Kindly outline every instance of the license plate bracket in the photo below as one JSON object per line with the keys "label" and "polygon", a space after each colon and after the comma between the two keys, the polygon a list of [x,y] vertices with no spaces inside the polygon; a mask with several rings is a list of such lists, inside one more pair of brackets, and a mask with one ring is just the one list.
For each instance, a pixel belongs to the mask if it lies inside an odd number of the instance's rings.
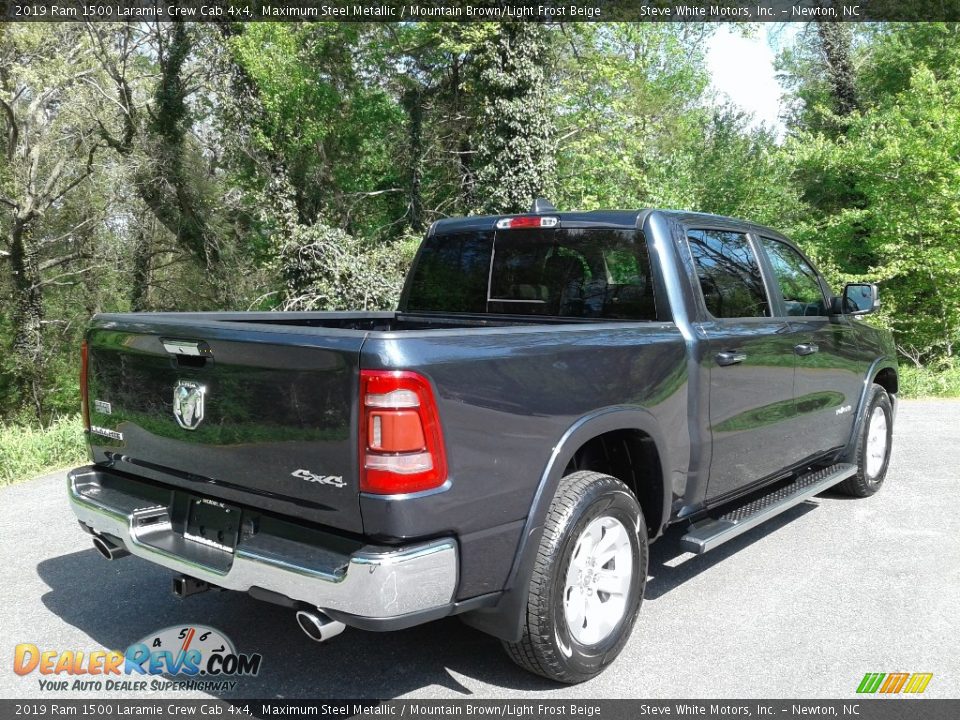
{"label": "license plate bracket", "polygon": [[241,519],[240,509],[220,502],[203,498],[190,498],[184,535],[187,539],[232,553],[234,552],[237,544]]}

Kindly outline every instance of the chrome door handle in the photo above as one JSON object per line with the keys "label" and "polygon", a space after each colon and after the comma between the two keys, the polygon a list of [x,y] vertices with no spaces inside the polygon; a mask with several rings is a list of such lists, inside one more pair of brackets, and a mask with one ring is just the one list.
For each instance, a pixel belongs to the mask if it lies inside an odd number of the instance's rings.
{"label": "chrome door handle", "polygon": [[794,347],[795,354],[802,356],[809,355],[815,353],[819,351],[819,346],[814,343],[802,343],[804,344],[799,344]]}
{"label": "chrome door handle", "polygon": [[715,359],[718,365],[727,366],[740,363],[746,360],[747,356],[745,353],[734,351],[723,351],[716,354]]}

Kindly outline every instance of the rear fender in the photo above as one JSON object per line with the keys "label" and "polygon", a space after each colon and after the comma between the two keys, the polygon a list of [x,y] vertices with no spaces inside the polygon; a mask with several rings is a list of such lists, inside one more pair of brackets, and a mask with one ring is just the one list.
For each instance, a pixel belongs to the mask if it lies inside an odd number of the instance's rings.
{"label": "rear fender", "polygon": [[634,407],[610,407],[585,416],[572,425],[555,447],[541,475],[505,587],[497,606],[465,614],[462,618],[468,624],[508,642],[520,641],[527,599],[527,591],[533,572],[536,556],[550,504],[555,495],[564,471],[578,450],[589,441],[605,433],[618,430],[640,430],[652,438],[660,454],[663,507],[661,511],[661,528],[669,520],[672,495],[668,472],[670,463],[663,453],[666,446],[658,421],[648,411]]}

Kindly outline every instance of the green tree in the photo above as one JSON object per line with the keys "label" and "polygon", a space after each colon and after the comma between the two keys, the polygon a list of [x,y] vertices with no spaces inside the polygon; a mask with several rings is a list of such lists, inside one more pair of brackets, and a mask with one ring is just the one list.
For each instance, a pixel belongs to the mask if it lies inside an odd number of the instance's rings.
{"label": "green tree", "polygon": [[850,123],[845,135],[834,140],[821,136],[799,136],[791,145],[800,176],[816,179],[825,195],[835,186],[852,189],[862,200],[861,205],[838,208],[827,214],[813,215],[798,234],[822,254],[832,257],[842,271],[850,277],[880,281],[884,289],[884,316],[894,331],[901,351],[918,362],[953,356],[960,336],[960,248],[955,241],[960,229],[960,73],[957,68],[941,79],[923,65],[914,68],[909,87],[883,99]]}
{"label": "green tree", "polygon": [[481,109],[476,129],[477,135],[472,144],[475,149],[473,204],[482,213],[525,212],[534,198],[547,192],[552,183],[555,163],[552,113],[548,103],[545,69],[551,62],[549,31],[539,23],[511,23],[482,28],[485,34],[479,44],[476,61],[476,92],[480,95]]}
{"label": "green tree", "polygon": [[657,168],[656,204],[742,218],[784,229],[792,227],[804,214],[804,206],[792,180],[790,158],[778,144],[772,130],[751,127],[751,118],[730,107],[719,107],[705,117],[700,118],[695,131],[678,143],[674,150]]}
{"label": "green tree", "polygon": [[10,356],[8,369],[16,395],[13,406],[29,407],[38,418],[43,417],[45,368],[47,364],[45,291],[52,281],[49,274],[68,272],[74,262],[84,257],[82,250],[70,247],[74,228],[67,228],[65,234],[56,234],[55,216],[94,171],[94,157],[99,147],[94,126],[87,111],[96,104],[87,81],[95,72],[93,56],[79,26],[59,26],[50,31],[44,26],[28,25],[7,28],[0,38],[0,205],[3,242],[0,258],[12,297],[10,310]]}
{"label": "green tree", "polygon": [[[399,101],[372,79],[378,75],[377,52],[370,46],[370,28],[359,23],[304,24],[254,23],[229,40],[234,61],[241,67],[260,110],[250,121],[249,126],[255,163],[240,167],[242,179],[254,186],[278,170],[286,177],[294,196],[299,222],[307,225],[320,221],[366,237],[404,211],[403,173],[394,151],[404,134],[404,113]],[[267,161],[258,165],[257,156]]]}
{"label": "green tree", "polygon": [[705,106],[709,76],[704,63],[703,39],[711,29],[678,23],[606,24],[583,23],[559,27],[557,42],[558,66],[551,83],[550,103],[557,120],[557,202],[561,208],[639,207],[665,202],[672,206],[690,200],[682,186],[685,181],[674,173],[694,152],[709,113]]}
{"label": "green tree", "polygon": [[786,151],[793,182],[811,210],[795,225],[795,235],[832,268],[835,279],[879,280],[885,293],[881,320],[893,328],[900,351],[915,362],[952,362],[960,330],[960,298],[956,291],[960,260],[954,239],[960,220],[957,190],[960,132],[957,24],[923,24],[874,25],[857,31],[850,53],[856,72],[857,108],[843,114],[825,79],[830,73],[816,70],[816,59],[794,51],[783,66],[791,71],[799,110],[792,118],[792,135]]}

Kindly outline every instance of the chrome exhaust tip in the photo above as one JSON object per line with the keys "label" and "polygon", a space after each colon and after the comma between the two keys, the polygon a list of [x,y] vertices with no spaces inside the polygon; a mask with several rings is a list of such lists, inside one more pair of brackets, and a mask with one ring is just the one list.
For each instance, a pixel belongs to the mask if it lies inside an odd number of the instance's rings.
{"label": "chrome exhaust tip", "polygon": [[327,641],[343,632],[346,626],[342,623],[334,620],[320,611],[301,610],[296,613],[296,621],[303,632],[312,640],[319,642]]}
{"label": "chrome exhaust tip", "polygon": [[108,536],[102,535],[95,535],[93,539],[93,544],[96,550],[106,559],[111,561],[128,556],[130,553],[122,544]]}

